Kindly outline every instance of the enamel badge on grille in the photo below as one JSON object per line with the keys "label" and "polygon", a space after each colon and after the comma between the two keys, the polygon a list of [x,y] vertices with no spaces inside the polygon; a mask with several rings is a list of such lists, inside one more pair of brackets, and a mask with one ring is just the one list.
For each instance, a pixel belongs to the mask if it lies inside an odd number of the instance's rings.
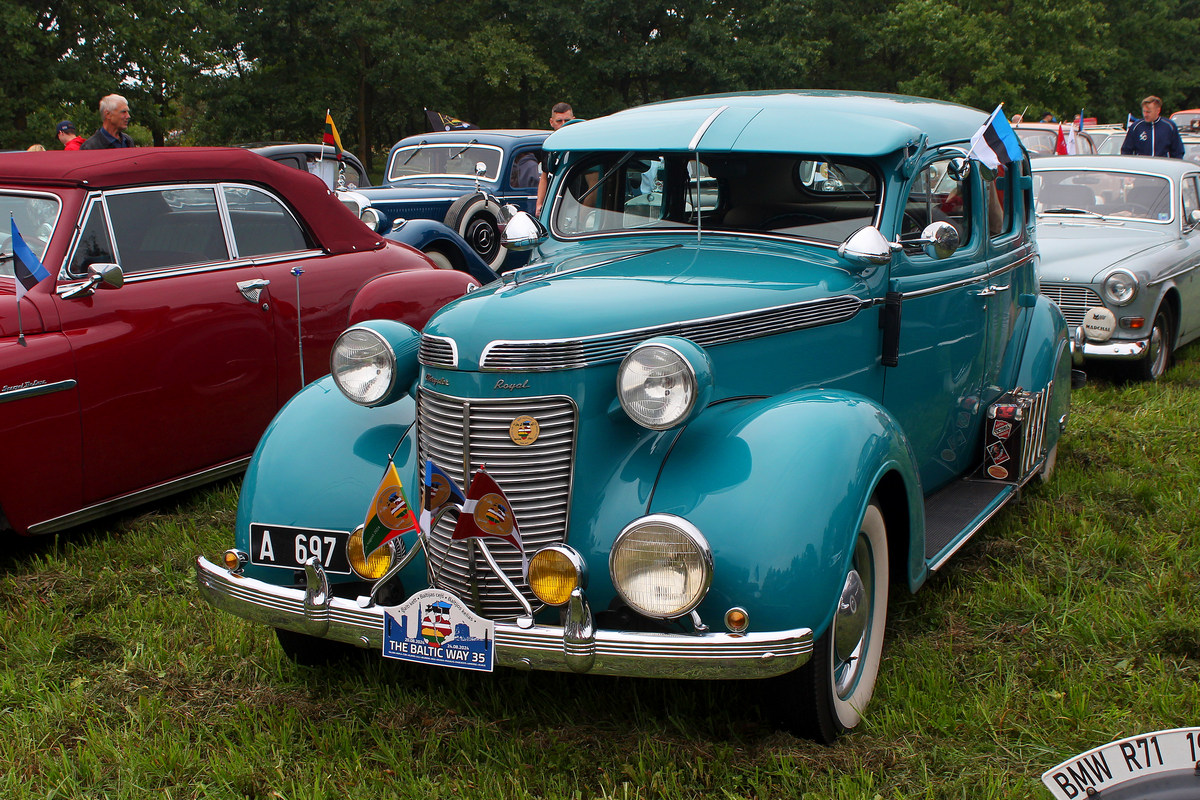
{"label": "enamel badge on grille", "polygon": [[512,441],[519,446],[528,446],[536,441],[540,432],[540,426],[536,419],[526,414],[515,419],[510,425],[509,433]]}

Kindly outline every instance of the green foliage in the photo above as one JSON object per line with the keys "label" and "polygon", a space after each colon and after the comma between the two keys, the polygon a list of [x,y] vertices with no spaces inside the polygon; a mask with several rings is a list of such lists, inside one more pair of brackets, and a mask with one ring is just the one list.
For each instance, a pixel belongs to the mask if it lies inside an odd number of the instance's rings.
{"label": "green foliage", "polygon": [[486,127],[544,127],[552,103],[570,100],[581,117],[599,116],[642,102],[702,93],[778,88],[822,88],[913,93],[990,109],[996,104],[1069,118],[1081,108],[1104,121],[1123,120],[1148,93],[1161,95],[1167,111],[1200,106],[1200,0],[687,0],[664,6],[628,0],[454,0],[384,0],[355,4],[332,0],[130,0],[124,3],[0,0],[0,29],[8,55],[0,79],[0,147],[57,146],[48,125],[70,116],[85,130],[95,130],[98,97],[117,90],[129,99],[133,116],[154,143],[215,144],[270,140],[317,141],[329,108],[345,144],[369,161],[401,137],[425,130],[424,107],[448,113]]}

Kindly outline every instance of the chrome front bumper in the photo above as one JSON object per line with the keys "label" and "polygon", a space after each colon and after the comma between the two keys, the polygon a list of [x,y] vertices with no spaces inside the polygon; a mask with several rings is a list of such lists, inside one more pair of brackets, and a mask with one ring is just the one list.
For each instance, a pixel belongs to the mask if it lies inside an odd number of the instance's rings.
{"label": "chrome front bumper", "polygon": [[[773,677],[793,670],[804,664],[812,654],[812,630],[805,628],[773,632],[738,634],[723,633],[671,634],[594,630],[588,611],[585,619],[573,620],[568,627],[533,624],[530,628],[503,622],[495,622],[495,660],[500,665],[514,668],[639,677],[703,679],[740,679]],[[197,582],[204,598],[216,607],[250,621],[383,651],[384,610],[365,597],[352,600],[330,596],[321,567],[310,567],[309,590],[283,587],[238,575],[199,556],[196,562]]]}
{"label": "chrome front bumper", "polygon": [[1137,360],[1145,357],[1149,347],[1149,340],[1111,340],[1101,343],[1089,341],[1082,334],[1082,326],[1075,329],[1071,341],[1071,348],[1074,364],[1079,367],[1084,359],[1090,359]]}

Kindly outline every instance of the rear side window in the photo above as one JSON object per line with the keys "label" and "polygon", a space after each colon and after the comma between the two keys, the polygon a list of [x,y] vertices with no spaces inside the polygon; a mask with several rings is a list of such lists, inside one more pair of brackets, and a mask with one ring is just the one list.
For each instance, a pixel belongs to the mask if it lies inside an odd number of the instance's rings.
{"label": "rear side window", "polygon": [[163,190],[147,190],[108,195],[107,204],[120,265],[126,273],[146,271],[225,260],[229,257],[214,190],[210,188],[176,188]]}
{"label": "rear side window", "polygon": [[229,213],[238,257],[244,258],[291,252],[308,249],[309,245],[305,234],[289,211],[277,200],[265,192],[254,188],[237,186],[227,186],[222,189]]}

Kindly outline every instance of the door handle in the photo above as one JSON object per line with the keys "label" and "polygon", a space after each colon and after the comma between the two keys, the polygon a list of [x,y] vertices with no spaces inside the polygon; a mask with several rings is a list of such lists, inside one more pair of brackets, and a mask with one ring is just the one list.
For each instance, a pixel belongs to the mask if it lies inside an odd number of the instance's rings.
{"label": "door handle", "polygon": [[1008,291],[1011,287],[1007,285],[990,285],[985,288],[977,292],[976,296],[985,298],[994,296],[998,293]]}
{"label": "door handle", "polygon": [[271,282],[267,279],[251,279],[253,280],[239,281],[236,285],[238,290],[247,301],[254,303],[259,302],[262,291],[268,287]]}

